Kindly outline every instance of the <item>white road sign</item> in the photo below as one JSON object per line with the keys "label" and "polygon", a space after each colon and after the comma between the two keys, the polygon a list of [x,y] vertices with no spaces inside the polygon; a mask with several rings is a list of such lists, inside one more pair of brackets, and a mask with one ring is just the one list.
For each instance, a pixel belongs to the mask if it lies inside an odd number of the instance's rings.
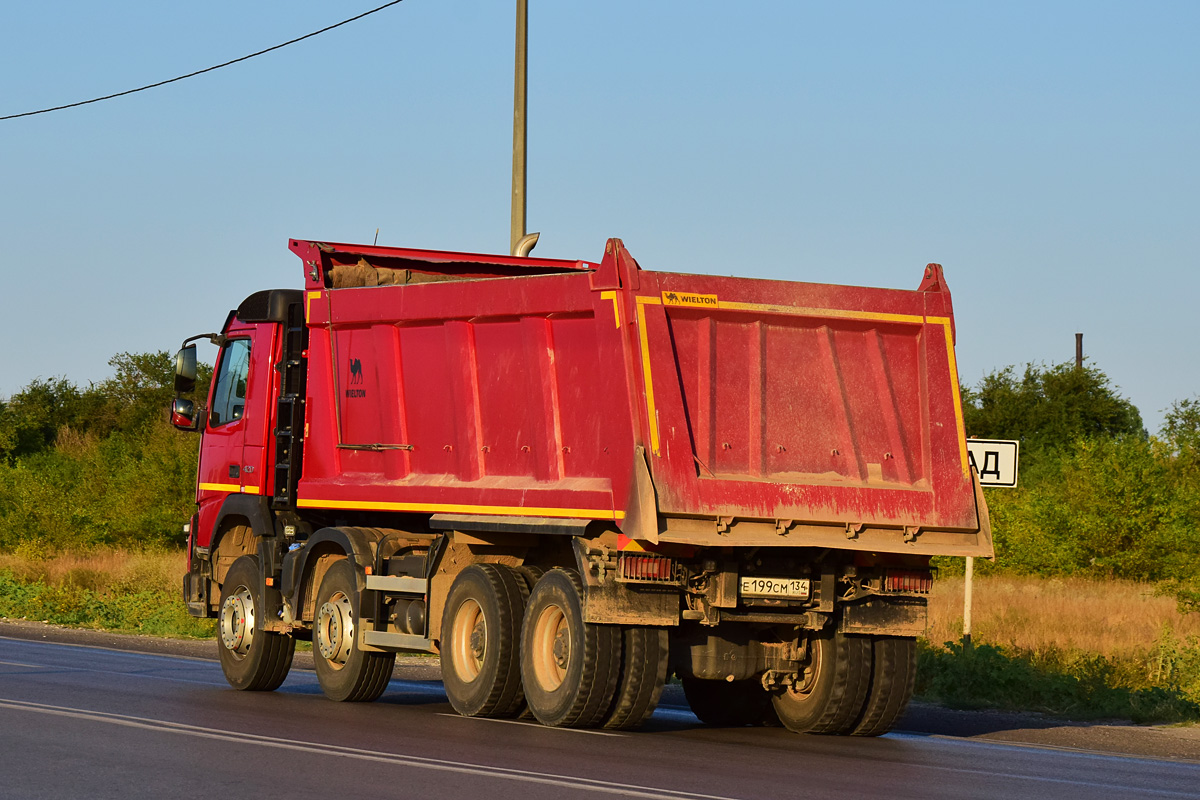
{"label": "white road sign", "polygon": [[1015,487],[1017,483],[1019,442],[1014,440],[999,440],[967,439],[968,458],[972,467],[978,472],[981,485],[992,487]]}

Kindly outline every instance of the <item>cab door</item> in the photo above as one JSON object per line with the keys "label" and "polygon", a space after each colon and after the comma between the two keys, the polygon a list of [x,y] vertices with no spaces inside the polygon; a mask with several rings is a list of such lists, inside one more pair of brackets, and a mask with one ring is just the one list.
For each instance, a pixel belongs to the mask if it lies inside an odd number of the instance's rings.
{"label": "cab door", "polygon": [[225,498],[234,493],[260,495],[268,491],[266,462],[272,410],[271,396],[273,333],[274,325],[265,324],[230,328],[226,334],[227,340],[220,352],[212,383],[199,459],[197,497],[200,508],[200,544],[208,545],[216,516]]}

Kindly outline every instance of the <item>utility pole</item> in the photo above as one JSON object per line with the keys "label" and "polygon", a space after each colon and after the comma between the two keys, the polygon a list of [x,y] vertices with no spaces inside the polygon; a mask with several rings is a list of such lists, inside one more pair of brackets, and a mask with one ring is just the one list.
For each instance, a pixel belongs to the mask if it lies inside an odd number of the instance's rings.
{"label": "utility pole", "polygon": [[527,0],[517,0],[513,136],[513,164],[510,245],[510,253],[515,256],[526,256],[537,241],[538,233],[526,235],[526,158],[527,154],[526,137],[528,23]]}
{"label": "utility pole", "polygon": [[1075,334],[1076,342],[1076,354],[1075,358],[1076,362],[1076,369],[1083,369],[1083,333],[1078,332]]}

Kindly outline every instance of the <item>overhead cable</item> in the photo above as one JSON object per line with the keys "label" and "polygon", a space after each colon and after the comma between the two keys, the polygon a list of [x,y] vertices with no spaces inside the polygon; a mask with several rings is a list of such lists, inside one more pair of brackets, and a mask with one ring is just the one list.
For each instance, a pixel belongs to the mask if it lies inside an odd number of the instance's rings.
{"label": "overhead cable", "polygon": [[373,14],[404,1],[402,0],[392,0],[383,5],[324,28],[265,49],[210,67],[140,87],[100,97],[59,106],[4,116],[0,116],[0,121],[43,114],[77,107],[121,97],[183,80],[230,66],[285,47],[316,36]]}

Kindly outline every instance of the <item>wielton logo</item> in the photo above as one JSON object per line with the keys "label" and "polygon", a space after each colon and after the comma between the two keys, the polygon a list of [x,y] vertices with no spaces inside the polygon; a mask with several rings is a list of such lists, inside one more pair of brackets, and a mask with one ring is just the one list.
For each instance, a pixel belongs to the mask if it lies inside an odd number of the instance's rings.
{"label": "wielton logo", "polygon": [[[349,385],[353,386],[362,384],[364,379],[361,360],[357,358],[351,358],[349,363],[350,375]],[[349,398],[361,398],[366,396],[365,389],[346,389],[345,396]]]}
{"label": "wielton logo", "polygon": [[683,294],[672,291],[662,292],[662,300],[664,305],[673,306],[682,306],[715,308],[719,307],[718,295]]}

